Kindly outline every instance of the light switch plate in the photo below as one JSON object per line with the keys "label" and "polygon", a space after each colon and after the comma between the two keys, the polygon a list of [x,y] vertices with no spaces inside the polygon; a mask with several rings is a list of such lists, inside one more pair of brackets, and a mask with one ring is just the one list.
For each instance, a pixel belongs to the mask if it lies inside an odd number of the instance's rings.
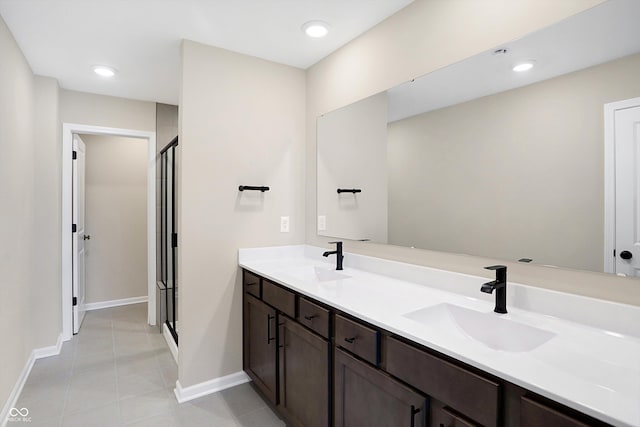
{"label": "light switch plate", "polygon": [[280,231],[284,233],[288,233],[290,230],[290,217],[288,216],[281,216],[280,221]]}
{"label": "light switch plate", "polygon": [[318,215],[317,227],[318,231],[326,231],[326,216],[322,215],[320,215],[319,217]]}

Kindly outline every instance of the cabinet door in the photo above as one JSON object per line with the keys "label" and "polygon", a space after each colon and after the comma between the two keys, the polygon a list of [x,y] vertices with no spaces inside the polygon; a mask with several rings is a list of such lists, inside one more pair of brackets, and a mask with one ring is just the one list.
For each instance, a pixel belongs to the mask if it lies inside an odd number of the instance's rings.
{"label": "cabinet door", "polygon": [[280,408],[292,425],[308,427],[325,427],[329,425],[329,343],[324,339],[311,332],[292,320],[280,317],[279,349],[280,379]]}
{"label": "cabinet door", "polygon": [[277,382],[276,361],[277,351],[276,342],[276,311],[264,303],[245,292],[243,332],[243,363],[245,372],[251,377],[255,384],[272,403],[277,404]]}
{"label": "cabinet door", "polygon": [[420,427],[425,426],[428,404],[426,397],[399,383],[383,372],[355,358],[336,348],[335,355],[335,427]]}

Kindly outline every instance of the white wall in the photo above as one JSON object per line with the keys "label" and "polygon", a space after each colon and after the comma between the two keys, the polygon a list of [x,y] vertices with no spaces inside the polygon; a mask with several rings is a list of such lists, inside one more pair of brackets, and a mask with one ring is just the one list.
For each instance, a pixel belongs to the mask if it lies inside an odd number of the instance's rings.
{"label": "white wall", "polygon": [[147,151],[148,142],[146,139],[91,135],[80,135],[86,146],[85,217],[85,233],[90,235],[92,239],[85,241],[86,255],[86,304],[148,295],[147,278]]}
{"label": "white wall", "polygon": [[604,239],[604,133],[603,104],[640,96],[640,54],[625,58],[535,84],[394,122],[389,125],[389,241],[393,244],[506,259],[532,258],[536,263],[602,272]]}
{"label": "white wall", "polygon": [[[179,364],[179,381],[183,387],[242,370],[241,290],[237,254],[238,248],[302,243],[304,238],[304,148],[305,75],[302,70],[184,40],[182,50],[182,72],[180,110],[180,173],[178,183],[181,196],[179,204],[179,308],[180,327]],[[267,192],[238,192],[238,185],[266,185],[272,188]],[[290,233],[279,233],[280,216],[290,216]]]}
{"label": "white wall", "polygon": [[[381,93],[351,105],[326,114],[317,119],[317,139],[323,143],[318,144],[318,216],[326,216],[326,230],[317,232],[324,236],[337,236],[356,240],[367,239],[382,243],[387,243],[387,93]],[[360,188],[362,193],[337,193],[338,188]]]}
{"label": "white wall", "polygon": [[[473,0],[446,1],[430,0],[418,0],[307,70],[306,241],[311,244],[325,245],[328,239],[317,236],[315,228],[316,204],[316,120],[318,116],[372,95],[411,79],[520,37],[599,4],[603,0],[522,0],[514,1],[488,0],[480,2]],[[511,280],[538,286],[640,305],[640,293],[636,280],[620,278],[609,275],[508,263]],[[490,273],[481,268],[497,260],[368,243],[347,242],[345,250],[489,277]]]}
{"label": "white wall", "polygon": [[53,79],[35,78],[27,62],[1,17],[0,19],[0,50],[2,57],[0,73],[0,243],[0,333],[4,342],[0,353],[0,407],[4,406],[31,352],[36,348],[55,345],[60,332],[59,287],[60,280],[58,251],[60,246],[58,227],[51,228],[51,224],[59,223],[59,180],[51,179],[57,173],[55,164],[48,163],[48,158],[60,145],[57,116],[58,87]]}

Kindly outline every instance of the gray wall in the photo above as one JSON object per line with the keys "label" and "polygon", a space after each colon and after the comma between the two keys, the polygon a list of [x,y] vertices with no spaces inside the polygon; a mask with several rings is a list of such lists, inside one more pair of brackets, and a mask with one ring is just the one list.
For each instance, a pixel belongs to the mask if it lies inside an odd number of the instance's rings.
{"label": "gray wall", "polygon": [[[237,256],[238,248],[302,243],[304,239],[304,140],[305,74],[299,69],[184,40],[182,50],[182,71],[180,117],[180,169],[179,186],[181,197],[179,204],[179,316],[180,321],[179,380],[182,386],[188,386],[242,370],[241,290]],[[238,192],[238,185],[268,185],[272,189],[267,192]],[[280,216],[290,216],[290,233],[280,233]]]}
{"label": "gray wall", "polygon": [[85,242],[86,254],[86,303],[92,303],[144,296],[148,295],[147,278],[147,151],[149,142],[145,139],[91,135],[80,135],[86,145],[85,220],[85,233],[91,235],[91,239]]}
{"label": "gray wall", "polygon": [[62,123],[69,123],[147,131],[155,132],[156,122],[155,103],[101,95],[65,90],[61,90],[60,97],[60,115]]}
{"label": "gray wall", "polygon": [[0,353],[0,402],[6,402],[33,349],[55,345],[61,331],[60,300],[60,191],[58,161],[61,142],[58,119],[58,86],[54,79],[35,77],[4,21],[0,17],[0,51],[3,55],[0,70],[0,184],[0,243],[0,331],[4,344]]}
{"label": "gray wall", "polygon": [[537,263],[603,272],[604,222],[604,145],[603,104],[640,96],[640,54],[626,58],[535,84],[391,123],[389,127],[389,243],[457,253],[464,253],[502,259],[532,258]]}

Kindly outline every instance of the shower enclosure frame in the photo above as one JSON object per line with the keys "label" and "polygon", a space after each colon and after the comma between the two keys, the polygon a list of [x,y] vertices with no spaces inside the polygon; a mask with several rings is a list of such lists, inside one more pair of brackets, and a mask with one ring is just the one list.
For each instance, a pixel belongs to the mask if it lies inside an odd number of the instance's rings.
{"label": "shower enclosure frame", "polygon": [[176,214],[176,148],[178,144],[177,136],[160,151],[160,196],[161,200],[160,231],[161,264],[160,269],[160,280],[165,290],[165,312],[162,321],[167,327],[177,346],[178,344],[178,336],[176,302],[178,284],[177,279],[177,262],[178,240]]}

